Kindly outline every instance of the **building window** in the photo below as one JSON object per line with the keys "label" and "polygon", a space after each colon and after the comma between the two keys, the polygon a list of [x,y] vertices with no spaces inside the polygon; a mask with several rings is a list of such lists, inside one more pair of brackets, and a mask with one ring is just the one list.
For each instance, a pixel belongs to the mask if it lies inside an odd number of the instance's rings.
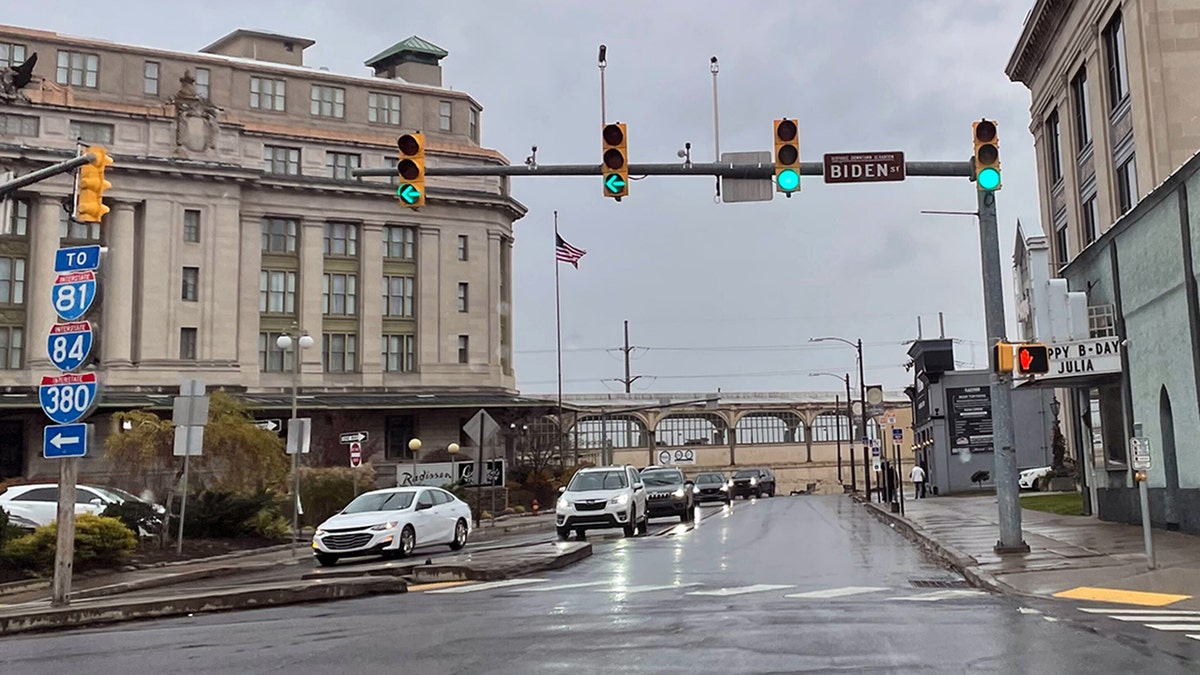
{"label": "building window", "polygon": [[259,356],[259,368],[261,372],[291,372],[293,368],[293,358],[294,350],[284,350],[277,345],[277,335],[265,332],[259,334],[258,346]]}
{"label": "building window", "polygon": [[356,372],[357,351],[356,346],[357,338],[356,334],[324,334],[322,340],[322,355],[325,372],[335,373],[346,372]]}
{"label": "building window", "polygon": [[182,360],[196,360],[197,354],[198,330],[194,327],[182,327],[180,333],[180,354],[179,358]]}
{"label": "building window", "polygon": [[390,317],[414,317],[414,295],[415,279],[410,276],[384,276],[383,281],[383,315]]}
{"label": "building window", "polygon": [[1131,157],[1116,169],[1116,189],[1118,205],[1118,215],[1122,215],[1130,211],[1137,202],[1138,196],[1135,157]]}
{"label": "building window", "polygon": [[1071,82],[1072,96],[1074,104],[1076,130],[1076,140],[1080,153],[1092,143],[1092,135],[1090,113],[1090,104],[1088,96],[1086,65],[1080,69]]}
{"label": "building window", "polygon": [[311,106],[310,111],[313,116],[344,118],[345,90],[344,88],[321,85],[311,85]]}
{"label": "building window", "polygon": [[6,113],[0,115],[0,136],[14,136],[37,137],[39,132],[39,118],[32,116],[21,115]]}
{"label": "building window", "polygon": [[23,342],[24,328],[15,326],[2,326],[0,330],[0,369],[9,370],[19,370],[23,368]]}
{"label": "building window", "polygon": [[382,124],[401,125],[401,110],[400,106],[401,100],[399,95],[376,93],[369,93],[368,98],[369,109],[368,114],[369,122]]}
{"label": "building window", "polygon": [[297,249],[297,241],[298,221],[291,219],[267,217],[262,220],[262,251],[273,253],[295,253]]}
{"label": "building window", "polygon": [[296,273],[292,271],[268,270],[261,270],[260,275],[260,286],[259,309],[260,313],[283,314],[295,314],[296,286]]}
{"label": "building window", "polygon": [[1046,120],[1047,151],[1051,183],[1055,184],[1062,179],[1063,172],[1061,146],[1061,132],[1058,111],[1054,109]]}
{"label": "building window", "polygon": [[1119,9],[1104,30],[1103,35],[1108,72],[1109,98],[1110,108],[1115,109],[1128,98],[1129,92],[1128,72],[1125,39],[1121,14]]}
{"label": "building window", "polygon": [[468,248],[468,235],[458,235],[457,240],[457,252],[459,261],[467,261],[469,253]]}
{"label": "building window", "polygon": [[76,121],[72,120],[69,125],[69,134],[80,141],[110,145],[113,141],[114,131],[113,125],[97,123]]}
{"label": "building window", "polygon": [[300,149],[281,146],[264,145],[264,170],[267,174],[296,176],[300,174]]}
{"label": "building window", "polygon": [[26,236],[28,229],[29,222],[30,204],[29,200],[21,198],[17,198],[12,201],[11,217],[9,223],[5,224],[2,234],[9,236],[17,236],[21,237]]}
{"label": "building window", "polygon": [[385,444],[385,456],[389,459],[409,460],[413,458],[413,453],[408,447],[409,442],[416,437],[415,428],[415,419],[413,415],[389,416],[386,421]]}
{"label": "building window", "polygon": [[351,173],[351,171],[360,167],[361,161],[361,155],[349,153],[331,152],[326,152],[326,162],[330,177],[339,180],[353,180],[357,179]]}
{"label": "building window", "polygon": [[473,108],[469,108],[469,138],[477,143],[479,140],[479,114],[477,110]]}
{"label": "building window", "polygon": [[184,267],[182,271],[182,287],[181,300],[186,301],[194,302],[198,301],[199,271],[199,267]]}
{"label": "building window", "polygon": [[382,363],[386,372],[415,372],[415,335],[383,335],[383,344]]}
{"label": "building window", "polygon": [[1097,197],[1094,195],[1084,201],[1082,205],[1082,222],[1085,244],[1090,244],[1098,238],[1098,224]]}
{"label": "building window", "polygon": [[183,215],[183,240],[186,242],[198,243],[200,240],[200,222],[201,214],[200,210],[186,209]]}
{"label": "building window", "polygon": [[251,77],[250,84],[250,107],[255,109],[279,111],[285,111],[285,80],[256,77]]}
{"label": "building window", "polygon": [[11,258],[5,257],[0,259],[0,304],[11,305],[24,305],[24,290],[26,271],[26,260],[22,258]]}
{"label": "building window", "polygon": [[327,222],[324,226],[324,243],[323,253],[327,256],[357,256],[358,225],[351,223]]}
{"label": "building window", "polygon": [[323,279],[322,314],[329,315],[348,316],[356,314],[357,275],[353,274],[331,273],[325,273]]}
{"label": "building window", "polygon": [[211,74],[209,69],[205,68],[196,68],[194,79],[196,92],[200,97],[209,98],[210,94],[210,78]]}
{"label": "building window", "polygon": [[441,101],[439,105],[439,129],[448,132],[452,130],[452,104],[448,101]]}
{"label": "building window", "polygon": [[89,53],[65,51],[58,51],[58,57],[56,79],[57,84],[77,87],[98,88],[98,55]]}
{"label": "building window", "polygon": [[160,67],[158,62],[148,61],[144,63],[144,80],[143,87],[145,95],[157,96],[159,92],[159,71]]}
{"label": "building window", "polygon": [[65,211],[60,211],[60,238],[63,239],[83,241],[100,241],[100,223],[95,223],[77,222],[70,219],[70,214]]}
{"label": "building window", "polygon": [[1055,228],[1054,251],[1058,268],[1065,266],[1069,261],[1068,240],[1068,231],[1067,224],[1064,222]]}
{"label": "building window", "polygon": [[413,260],[415,256],[415,228],[408,226],[397,226],[389,225],[384,227],[383,233],[384,241],[384,258],[404,260]]}
{"label": "building window", "polygon": [[6,43],[0,43],[0,67],[14,67],[20,65],[26,61],[26,46],[22,44]]}
{"label": "building window", "polygon": [[458,362],[461,364],[465,364],[469,363],[469,336],[465,335],[458,335]]}
{"label": "building window", "polygon": [[457,306],[460,313],[468,312],[469,308],[469,285],[465,282],[459,282],[457,289]]}

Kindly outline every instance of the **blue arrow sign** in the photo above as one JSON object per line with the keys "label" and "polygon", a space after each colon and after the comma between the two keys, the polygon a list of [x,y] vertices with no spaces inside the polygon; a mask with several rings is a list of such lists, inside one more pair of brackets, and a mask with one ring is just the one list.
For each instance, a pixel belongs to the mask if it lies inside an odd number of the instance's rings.
{"label": "blue arrow sign", "polygon": [[415,204],[421,196],[421,191],[412,184],[404,184],[398,189],[397,193],[401,200],[408,204]]}
{"label": "blue arrow sign", "polygon": [[95,372],[43,377],[39,391],[39,402],[44,413],[56,424],[70,424],[80,421],[92,413],[98,401],[98,389]]}
{"label": "blue arrow sign", "polygon": [[58,274],[52,288],[52,302],[58,316],[65,321],[75,321],[86,315],[95,302],[97,284],[95,272],[89,271],[65,273]]}
{"label": "blue arrow sign", "polygon": [[79,424],[49,425],[44,428],[43,445],[43,457],[48,459],[59,458],[82,457],[86,456],[89,436],[90,424],[80,423]]}
{"label": "blue arrow sign", "polygon": [[47,342],[47,352],[53,365],[61,371],[75,371],[85,364],[92,350],[94,342],[94,332],[91,323],[87,321],[57,324],[51,328]]}
{"label": "blue arrow sign", "polygon": [[626,185],[626,181],[621,178],[620,174],[613,173],[607,176],[604,181],[604,186],[612,193],[619,193]]}
{"label": "blue arrow sign", "polygon": [[56,251],[54,272],[59,273],[89,271],[96,270],[100,263],[100,245],[87,245],[75,247],[61,248]]}

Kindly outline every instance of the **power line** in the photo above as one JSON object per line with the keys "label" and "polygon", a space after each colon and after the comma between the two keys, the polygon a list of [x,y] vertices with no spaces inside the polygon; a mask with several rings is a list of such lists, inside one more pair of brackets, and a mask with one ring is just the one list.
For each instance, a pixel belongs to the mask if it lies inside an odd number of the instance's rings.
{"label": "power line", "polygon": [[[718,352],[741,351],[751,352],[827,350],[836,349],[846,349],[843,345],[819,343],[817,344],[801,343],[788,345],[721,345],[699,346],[630,346],[629,350],[693,352]],[[622,352],[623,348],[591,347],[577,347],[573,348],[564,348],[563,351],[580,353],[591,352]],[[902,341],[875,341],[862,343],[864,347],[903,346]],[[517,350],[515,354],[540,354],[555,353],[556,349],[533,349],[529,350]],[[955,339],[955,343],[978,345],[987,344],[982,341]]]}
{"label": "power line", "polygon": [[[782,370],[755,372],[697,374],[681,375],[654,375],[645,377],[656,380],[671,380],[717,378],[772,377],[806,375],[823,371],[817,369],[809,370]],[[608,381],[619,381],[612,378],[597,378],[564,379],[565,383],[603,382]],[[881,365],[867,366],[865,370],[869,371],[878,370],[888,370],[902,368],[904,364],[889,364]],[[520,381],[521,386],[550,384],[558,382],[556,380],[548,381]]]}

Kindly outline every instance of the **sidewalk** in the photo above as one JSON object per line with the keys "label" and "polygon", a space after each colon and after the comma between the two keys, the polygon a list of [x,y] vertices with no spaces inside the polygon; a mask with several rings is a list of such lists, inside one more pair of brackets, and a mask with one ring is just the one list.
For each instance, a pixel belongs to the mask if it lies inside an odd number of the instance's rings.
{"label": "sidewalk", "polygon": [[1200,609],[1200,537],[1157,529],[1152,532],[1158,569],[1149,571],[1140,527],[1100,521],[1092,517],[1058,515],[1022,509],[1022,527],[1024,539],[1031,549],[1030,553],[999,556],[992,550],[998,539],[998,509],[995,495],[975,497],[936,497],[920,500],[905,499],[905,517],[891,513],[888,505],[863,504],[873,512],[950,563],[974,583],[1001,592],[1152,606],[1170,605],[1172,609]]}

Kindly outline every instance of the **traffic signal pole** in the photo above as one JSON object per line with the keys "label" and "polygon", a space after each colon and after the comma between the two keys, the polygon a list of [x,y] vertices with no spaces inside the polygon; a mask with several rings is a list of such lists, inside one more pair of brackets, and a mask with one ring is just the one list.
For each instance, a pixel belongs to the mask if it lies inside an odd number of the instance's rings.
{"label": "traffic signal pole", "polygon": [[[662,163],[629,164],[629,175],[689,176],[719,176],[724,178],[771,179],[775,174],[775,165],[771,163],[742,163],[715,162],[686,164]],[[517,165],[436,167],[427,165],[424,172],[428,176],[593,176],[604,175],[602,164]],[[968,161],[905,162],[906,174],[910,176],[945,177],[971,177],[972,163]],[[355,169],[351,174],[356,177],[394,177],[397,173],[395,168]],[[823,162],[800,162],[800,175],[822,176],[824,171]]]}
{"label": "traffic signal pole", "polygon": [[[0,185],[0,198],[6,197],[9,193],[24,187],[73,170],[81,166],[95,162],[97,158],[94,154],[85,154],[17,177]],[[395,170],[390,170],[387,175],[393,175]]]}

